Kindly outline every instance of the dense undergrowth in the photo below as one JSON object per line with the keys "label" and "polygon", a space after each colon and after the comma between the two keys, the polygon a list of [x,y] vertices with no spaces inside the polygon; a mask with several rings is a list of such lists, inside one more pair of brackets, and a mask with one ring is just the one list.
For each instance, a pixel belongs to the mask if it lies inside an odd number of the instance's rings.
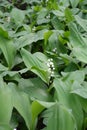
{"label": "dense undergrowth", "polygon": [[87,0],[0,0],[0,130],[12,130],[14,129],[19,130],[87,130]]}

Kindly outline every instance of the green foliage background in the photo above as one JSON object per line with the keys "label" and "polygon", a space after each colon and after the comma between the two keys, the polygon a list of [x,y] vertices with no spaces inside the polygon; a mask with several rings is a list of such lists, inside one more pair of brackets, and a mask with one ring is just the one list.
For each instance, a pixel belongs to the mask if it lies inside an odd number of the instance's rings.
{"label": "green foliage background", "polygon": [[14,130],[15,128],[18,130],[87,130],[87,0],[1,0],[0,3],[0,130]]}

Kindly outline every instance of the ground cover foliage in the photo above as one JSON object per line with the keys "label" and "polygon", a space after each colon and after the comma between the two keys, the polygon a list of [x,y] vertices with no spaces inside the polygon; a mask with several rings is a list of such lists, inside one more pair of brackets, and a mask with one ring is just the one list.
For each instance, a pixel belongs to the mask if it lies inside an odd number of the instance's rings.
{"label": "ground cover foliage", "polygon": [[23,0],[0,0],[0,130],[12,130],[14,129],[19,130],[87,130],[87,0]]}

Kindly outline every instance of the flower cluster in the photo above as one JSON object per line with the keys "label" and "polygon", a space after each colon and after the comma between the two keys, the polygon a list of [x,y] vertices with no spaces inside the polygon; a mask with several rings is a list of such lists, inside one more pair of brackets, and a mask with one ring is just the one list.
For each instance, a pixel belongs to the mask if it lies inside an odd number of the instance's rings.
{"label": "flower cluster", "polygon": [[52,51],[55,53],[57,53],[57,48],[54,48]]}
{"label": "flower cluster", "polygon": [[54,71],[55,69],[52,57],[51,59],[48,59],[47,66],[48,66],[48,70],[50,73],[50,77],[54,77]]}
{"label": "flower cluster", "polygon": [[48,19],[50,19],[50,14],[45,17]]}
{"label": "flower cluster", "polygon": [[10,16],[8,16],[7,18],[6,16],[6,21],[9,23],[11,20]]}

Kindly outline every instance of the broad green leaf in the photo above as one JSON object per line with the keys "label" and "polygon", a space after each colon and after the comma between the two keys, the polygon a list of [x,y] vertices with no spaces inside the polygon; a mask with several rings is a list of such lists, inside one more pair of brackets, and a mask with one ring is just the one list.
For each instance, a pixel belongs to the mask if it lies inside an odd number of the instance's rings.
{"label": "broad green leaf", "polygon": [[0,129],[3,130],[14,130],[7,124],[1,124],[0,122]]}
{"label": "broad green leaf", "polygon": [[6,38],[9,38],[9,34],[8,33],[4,27],[5,26],[0,25],[0,35]]}
{"label": "broad green leaf", "polygon": [[44,63],[48,60],[47,56],[40,52],[37,52],[33,54],[37,59],[38,57],[38,61],[39,60],[43,63]]}
{"label": "broad green leaf", "polygon": [[7,71],[8,69],[8,68],[1,64],[0,65],[0,72]]}
{"label": "broad green leaf", "polygon": [[86,44],[84,39],[79,32],[75,23],[71,22],[70,24],[69,22],[70,35],[70,42],[73,47],[81,47],[81,48],[85,47]]}
{"label": "broad green leaf", "polygon": [[87,20],[83,19],[77,15],[75,17],[76,22],[86,31],[87,31]]}
{"label": "broad green leaf", "polygon": [[9,36],[8,35],[6,31],[4,33],[4,29],[3,32],[1,27],[0,29],[0,34],[1,32],[0,39],[0,48],[2,51],[7,62],[9,68],[11,68],[12,67],[15,55],[15,47],[13,43],[13,40],[12,40],[8,38],[5,38]]}
{"label": "broad green leaf", "polygon": [[[66,49],[64,45],[59,41],[59,32],[58,31],[54,31],[54,33],[49,37],[47,47],[48,50],[55,53],[55,54],[59,53],[57,54],[62,53],[66,53]],[[56,50],[56,51],[53,50],[57,49]]]}
{"label": "broad green leaf", "polygon": [[69,6],[69,0],[60,0],[60,1],[63,5],[63,6],[67,7],[65,6]]}
{"label": "broad green leaf", "polygon": [[31,124],[31,108],[29,99],[28,95],[23,92],[19,91],[19,90],[15,84],[11,83],[9,83],[9,87],[11,88],[12,92],[11,91],[12,95],[13,105],[20,114],[22,117],[23,117],[28,129],[30,130]]}
{"label": "broad green leaf", "polygon": [[49,38],[53,32],[51,31],[47,31],[46,33],[45,31],[44,37],[45,43],[44,41],[45,47]]}
{"label": "broad green leaf", "polygon": [[44,38],[44,33],[47,32],[47,29],[43,29],[45,30],[38,31],[37,33],[33,33],[25,34],[17,39],[15,44],[16,44],[17,49],[24,47],[31,44],[40,40],[43,40]]}
{"label": "broad green leaf", "polygon": [[70,9],[68,7],[67,9],[66,7],[65,12],[66,21],[70,22],[74,20],[74,18],[72,13]]}
{"label": "broad green leaf", "polygon": [[43,24],[45,24],[49,22],[50,21],[49,17],[47,20],[46,16],[48,12],[48,10],[46,8],[42,8],[38,13],[37,19],[37,23],[38,25]]}
{"label": "broad green leaf", "polygon": [[50,21],[50,19],[42,18],[44,19],[38,19],[37,22],[38,25],[43,24],[49,23]]}
{"label": "broad green leaf", "polygon": [[64,25],[56,16],[54,17],[53,17],[52,21],[51,19],[52,24],[56,31],[57,30],[63,30],[64,29]]}
{"label": "broad green leaf", "polygon": [[30,70],[39,76],[44,82],[49,83],[49,76],[50,76],[48,71],[48,67],[47,67],[46,63],[42,62],[36,57],[35,58],[35,53],[34,55],[22,48],[21,53],[21,54],[23,58],[23,60],[25,64],[29,69]]}
{"label": "broad green leaf", "polygon": [[11,12],[11,16],[14,20],[17,25],[18,25],[22,24],[25,18],[25,12],[17,8],[13,8]]}
{"label": "broad green leaf", "polygon": [[77,57],[76,58],[80,61],[85,62],[83,63],[87,63],[87,50],[86,39],[81,36],[83,35],[81,35],[76,27],[77,26],[73,23],[71,23],[69,24],[70,32],[70,39],[69,37],[70,41],[70,45],[71,44],[73,48],[72,47],[73,55]]}
{"label": "broad green leaf", "polygon": [[72,88],[71,94],[72,93],[74,93],[82,97],[83,98],[87,99],[87,83],[85,81],[82,86],[81,84],[80,87],[78,84],[78,87],[74,88],[76,87]]}
{"label": "broad green leaf", "polygon": [[53,106],[54,104],[55,106],[55,102],[48,102],[44,101],[36,100],[39,104],[46,108],[49,108]]}
{"label": "broad green leaf", "polygon": [[35,123],[36,119],[41,112],[46,108],[44,107],[36,101],[33,101],[32,104],[31,108],[32,110],[32,130],[36,129],[35,128]]}
{"label": "broad green leaf", "polygon": [[53,10],[52,13],[58,17],[64,17],[64,13],[58,10]]}
{"label": "broad green leaf", "polygon": [[62,105],[61,105],[57,103],[54,104],[54,105],[45,111],[44,110],[43,117],[45,117],[47,121],[48,122],[44,125],[47,125],[46,130],[54,130],[52,129],[57,130],[66,130],[64,129],[71,130],[75,130],[76,129],[77,130],[76,125],[76,123],[71,111],[71,110],[68,109]]}
{"label": "broad green leaf", "polygon": [[0,123],[6,124],[4,123],[9,124],[12,112],[13,106],[11,92],[10,87],[9,89],[8,85],[5,84],[1,77],[0,78]]}
{"label": "broad green leaf", "polygon": [[[66,64],[73,63],[78,64],[76,63],[78,63],[76,59],[75,60],[72,56],[65,54],[60,54],[60,55],[62,59]],[[79,65],[77,65],[77,66],[78,66]]]}
{"label": "broad green leaf", "polygon": [[13,41],[11,40],[5,39],[5,38],[0,36],[0,47],[4,55],[7,62],[9,68],[11,68],[13,64],[15,53],[15,48],[13,44]]}
{"label": "broad green leaf", "polygon": [[37,99],[43,101],[49,101],[47,102],[52,101],[52,97],[51,96],[48,92],[48,88],[47,87],[44,83],[40,78],[31,78],[29,79],[20,79],[19,82],[18,86],[20,89],[21,90],[27,93],[31,98],[32,100],[32,98]]}
{"label": "broad green leaf", "polygon": [[68,108],[72,110],[72,113],[75,119],[77,124],[77,128],[80,130],[81,130],[83,121],[83,113],[80,101],[79,100],[76,96],[70,93],[72,83],[71,85],[70,82],[66,80],[66,82],[64,82],[59,79],[55,79],[54,82],[54,84],[53,84],[56,90],[59,103],[60,103]]}
{"label": "broad green leaf", "polygon": [[72,7],[74,8],[78,5],[81,0],[70,0]]}
{"label": "broad green leaf", "polygon": [[87,99],[83,98],[80,98],[80,101],[82,105],[83,110],[87,113]]}
{"label": "broad green leaf", "polygon": [[82,84],[85,78],[85,74],[83,70],[76,70],[78,71],[68,72],[62,72],[63,77],[63,81],[69,82],[70,80],[73,84],[74,81],[76,81],[80,84]]}
{"label": "broad green leaf", "polygon": [[68,64],[67,67],[63,70],[66,72],[70,72],[75,71],[79,68],[75,63],[72,62]]}
{"label": "broad green leaf", "polygon": [[10,80],[14,81],[17,81],[18,82],[20,78],[20,76],[18,72],[16,71],[10,71],[6,70],[2,72],[1,75],[3,78],[4,76],[7,81],[12,81]]}
{"label": "broad green leaf", "polygon": [[48,10],[46,8],[42,8],[38,13],[37,20],[39,19],[43,19],[47,14]]}

